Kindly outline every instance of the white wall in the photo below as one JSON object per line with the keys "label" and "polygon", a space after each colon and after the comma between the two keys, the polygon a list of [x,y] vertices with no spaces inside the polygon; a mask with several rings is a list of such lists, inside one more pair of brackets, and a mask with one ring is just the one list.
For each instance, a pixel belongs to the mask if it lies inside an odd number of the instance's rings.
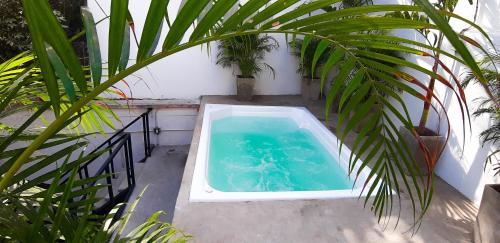
{"label": "white wall", "polygon": [[[117,122],[117,128],[121,128],[126,125],[146,111],[146,107],[152,107],[154,108],[149,115],[150,136],[152,144],[156,146],[161,145],[185,145],[190,144],[192,137],[193,131],[198,113],[198,109],[197,105],[190,107],[179,107],[173,106],[169,107],[161,102],[152,102],[148,105],[144,105],[136,101],[132,101],[128,104],[132,107],[129,109],[125,107],[121,108],[113,107],[113,111],[121,118],[121,124]],[[137,123],[125,131],[127,132],[139,135],[140,139],[136,142],[142,146],[143,142],[142,141],[142,121],[138,121]],[[154,134],[153,132],[155,127],[160,128],[160,134]],[[115,132],[109,129],[105,131],[111,134]],[[143,151],[139,149],[138,151]]]}
{"label": "white wall", "polygon": [[[138,99],[197,99],[202,95],[231,95],[236,93],[235,76],[231,68],[225,69],[216,65],[216,43],[212,43],[210,56],[205,47],[195,47],[161,60],[138,72],[133,76],[126,78],[126,82],[134,89],[131,95],[127,86],[123,84],[116,85],[124,90],[126,94]],[[300,79],[296,71],[297,67],[297,60],[289,52],[284,35],[273,35],[280,43],[279,49],[266,56],[265,61],[276,69],[276,76],[275,80],[269,73],[265,72],[258,76],[255,90],[256,94],[270,95],[287,94],[300,94]],[[130,0],[129,8],[133,16],[139,39],[149,6],[151,0]],[[103,62],[107,62],[108,32],[109,21],[105,19],[98,27],[101,49],[103,56]],[[88,5],[97,21],[105,16],[97,5],[96,1],[101,5],[106,13],[109,13],[110,0],[105,0],[89,0]],[[175,16],[181,0],[171,0],[168,8],[170,16]],[[130,58],[135,58],[138,46],[132,43]],[[168,28],[165,23],[163,33],[167,32]],[[165,37],[164,33],[158,45],[161,49],[161,40]]]}

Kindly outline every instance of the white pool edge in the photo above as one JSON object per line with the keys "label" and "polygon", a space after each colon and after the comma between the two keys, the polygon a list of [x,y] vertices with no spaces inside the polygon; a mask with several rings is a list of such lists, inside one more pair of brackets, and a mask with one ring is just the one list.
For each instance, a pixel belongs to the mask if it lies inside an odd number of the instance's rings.
{"label": "white pool edge", "polygon": [[[248,115],[258,115],[264,113],[272,114],[287,113],[292,112],[294,120],[301,126],[307,127],[331,154],[334,157],[338,159],[340,165],[345,172],[348,165],[348,161],[351,151],[347,146],[343,146],[342,151],[339,158],[338,149],[339,143],[337,137],[332,133],[312,114],[307,109],[303,107],[263,106],[232,105],[214,104],[205,104],[203,114],[202,128],[199,141],[189,200],[191,202],[230,202],[253,201],[288,200],[326,199],[347,198],[352,198],[363,197],[367,195],[368,189],[362,192],[362,188],[371,170],[367,167],[364,168],[355,184],[354,189],[342,190],[306,191],[266,192],[223,192],[215,189],[210,186],[207,180],[208,159],[211,123],[214,117],[214,112],[228,110],[232,113],[238,113]],[[357,161],[355,171],[357,171],[362,161]],[[365,186],[370,187],[371,181]]]}

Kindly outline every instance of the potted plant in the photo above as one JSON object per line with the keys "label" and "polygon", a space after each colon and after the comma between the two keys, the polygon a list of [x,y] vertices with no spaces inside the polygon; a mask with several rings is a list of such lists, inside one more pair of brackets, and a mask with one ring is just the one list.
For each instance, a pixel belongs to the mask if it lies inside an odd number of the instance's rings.
{"label": "potted plant", "polygon": [[[418,126],[410,127],[401,126],[399,131],[402,138],[409,147],[418,168],[413,173],[419,176],[427,176],[433,174],[434,169],[445,147],[447,141],[447,137],[432,129],[427,126],[430,110],[432,106],[431,102],[434,98],[434,90],[437,79],[435,76],[431,76],[426,88],[425,98]],[[428,30],[419,30],[419,33],[427,39],[427,42],[437,49],[441,49],[442,44],[445,37],[443,31],[431,32]],[[457,1],[438,0],[434,5],[437,10],[453,12],[456,5]],[[441,52],[434,50],[432,55],[433,59],[432,72],[437,74],[441,66],[445,70],[449,70],[440,60]],[[399,17],[423,20],[421,15],[404,13]],[[444,18],[449,21],[449,17]],[[412,172],[407,171],[408,175]]]}
{"label": "potted plant", "polygon": [[251,34],[249,35],[237,36],[219,41],[217,59],[217,64],[226,67],[230,67],[234,64],[239,68],[240,74],[236,77],[237,87],[237,100],[248,101],[252,99],[255,85],[255,76],[264,69],[268,69],[275,76],[274,68],[263,61],[264,55],[279,47],[278,42],[272,37],[268,35],[261,35]]}
{"label": "potted plant", "polygon": [[[491,126],[480,134],[483,146],[487,144],[493,146],[493,152],[489,154],[485,162],[491,165],[494,172],[495,177],[500,176],[500,162],[498,158],[500,151],[498,148],[498,143],[500,135],[500,110],[498,103],[500,96],[500,72],[497,71],[500,64],[500,54],[492,53],[479,64],[482,64],[482,70],[488,80],[487,88],[492,96],[482,100],[478,108],[473,114],[474,117],[485,115],[489,116],[491,120]],[[494,242],[500,238],[500,231],[497,229],[500,224],[500,184],[488,184],[485,185],[480,206],[474,227],[474,234],[475,242]],[[463,84],[465,87],[473,80],[477,81],[472,74],[468,74]]]}
{"label": "potted plant", "polygon": [[[302,77],[301,84],[301,94],[304,100],[318,100],[322,98],[322,90],[320,77],[322,69],[329,56],[329,48],[327,48],[318,56],[316,51],[320,42],[319,39],[311,39],[303,49],[303,39],[296,39],[288,44],[294,49],[294,54],[299,58],[300,62],[297,71]],[[329,6],[321,9],[326,12],[331,12],[353,7],[358,7],[366,5],[373,5],[373,0],[343,0],[339,6]],[[332,112],[338,112],[338,105],[340,100],[340,96],[336,96],[334,99],[334,104],[332,107]],[[338,65],[335,65],[330,72],[332,73],[338,73]],[[328,93],[328,87],[322,87],[326,88],[324,93]]]}
{"label": "potted plant", "polygon": [[318,59],[315,67],[313,71],[313,63],[315,52],[318,47],[320,41],[316,39],[311,40],[309,44],[303,49],[303,39],[297,39],[289,44],[294,47],[294,54],[300,59],[299,67],[296,71],[302,76],[301,87],[301,94],[304,100],[317,100],[321,98],[321,94],[320,70],[323,65],[326,61],[328,57],[328,53],[324,52]]}

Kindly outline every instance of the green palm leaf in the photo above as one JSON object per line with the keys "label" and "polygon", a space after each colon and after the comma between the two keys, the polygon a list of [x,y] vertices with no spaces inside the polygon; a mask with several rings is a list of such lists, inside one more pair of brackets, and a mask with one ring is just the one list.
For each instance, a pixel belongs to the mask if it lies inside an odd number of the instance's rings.
{"label": "green palm leaf", "polygon": [[163,47],[164,50],[169,50],[180,42],[186,31],[189,27],[202,11],[205,7],[209,0],[188,0],[180,10],[171,27],[164,42]]}
{"label": "green palm leaf", "polygon": [[122,54],[125,45],[126,31],[128,29],[126,20],[128,11],[128,0],[122,0],[118,1],[114,0],[116,1],[111,1],[110,23],[109,32],[109,40],[108,47],[109,45],[108,56],[108,74],[111,76],[115,75],[122,60]]}
{"label": "green palm leaf", "polygon": [[270,1],[268,0],[250,0],[242,6],[241,6],[239,10],[225,21],[224,20],[223,26],[216,32],[221,33],[223,33],[236,28],[243,23],[244,20],[257,11],[263,6]]}
{"label": "green palm leaf", "polygon": [[45,43],[52,47],[63,62],[74,81],[79,88],[84,94],[87,90],[87,86],[83,71],[74,50],[64,32],[50,8],[48,2],[44,1],[38,1],[26,0],[22,2],[25,9],[24,13],[27,19],[34,24],[29,26],[30,31],[35,38],[33,40],[33,46],[37,53],[43,75],[46,80],[47,89],[51,99],[55,113],[58,114],[59,94],[56,76],[55,75],[47,53]]}
{"label": "green palm leaf", "polygon": [[214,29],[216,25],[221,19],[235,4],[238,0],[220,0],[215,3],[209,10],[207,14],[201,19],[191,35],[190,39],[191,41],[196,40],[204,36],[210,29]]}
{"label": "green palm leaf", "polygon": [[444,34],[453,46],[457,52],[461,55],[466,64],[470,67],[472,71],[479,80],[483,83],[487,82],[483,76],[481,71],[475,60],[472,56],[470,52],[461,40],[457,34],[451,27],[443,16],[426,0],[416,0],[415,3],[420,6],[425,13],[440,27],[440,31]]}
{"label": "green palm leaf", "polygon": [[100,47],[97,33],[95,21],[89,9],[85,8],[82,8],[82,16],[85,29],[85,33],[87,41],[90,65],[93,83],[94,83],[94,86],[98,86],[101,80],[102,74],[102,60],[100,51]]}
{"label": "green palm leaf", "polygon": [[[152,54],[156,48],[161,31],[163,20],[168,6],[169,0],[153,0],[151,3],[146,20],[143,33],[142,33],[138,51],[137,56],[137,61],[140,61],[152,55]],[[155,29],[157,31],[149,31]]]}

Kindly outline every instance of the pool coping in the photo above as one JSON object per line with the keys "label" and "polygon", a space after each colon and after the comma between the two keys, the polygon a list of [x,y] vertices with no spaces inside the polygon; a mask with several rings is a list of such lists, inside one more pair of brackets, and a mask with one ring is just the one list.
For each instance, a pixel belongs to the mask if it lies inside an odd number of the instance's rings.
{"label": "pool coping", "polygon": [[[258,96],[251,102],[241,102],[236,100],[234,96],[203,96],[198,117],[181,184],[174,212],[173,224],[176,228],[194,236],[194,242],[399,242],[472,242],[473,222],[478,209],[472,203],[457,191],[437,177],[434,200],[418,232],[412,234],[411,228],[413,215],[410,201],[406,192],[402,194],[401,204],[396,206],[394,214],[388,225],[377,222],[378,218],[374,216],[369,207],[363,208],[364,200],[355,198],[312,200],[251,201],[243,202],[189,202],[189,196],[203,117],[204,103],[269,105],[284,106],[301,106],[305,104],[318,119],[323,120],[324,108],[317,101],[308,101],[306,105],[301,96]],[[330,129],[336,125],[332,123],[328,125]],[[398,216],[398,207],[402,210]],[[351,139],[349,134],[347,140]],[[397,222],[398,227],[394,228]]]}
{"label": "pool coping", "polygon": [[[344,145],[340,154],[330,151],[338,150],[339,145],[339,141],[335,134],[330,131],[305,107],[301,106],[273,106],[251,105],[217,104],[208,104],[204,104],[202,125],[200,137],[195,161],[195,165],[189,199],[190,202],[227,202],[250,201],[283,200],[306,200],[327,199],[352,198],[363,197],[367,195],[368,190],[363,190],[363,186],[370,186],[371,182],[364,184],[371,171],[368,167],[362,171],[352,188],[348,189],[334,190],[287,191],[273,192],[225,192],[217,190],[211,186],[207,179],[207,175],[209,147],[208,143],[210,135],[211,119],[217,118],[217,113],[253,114],[260,115],[267,113],[271,113],[275,116],[284,117],[290,117],[297,122],[299,126],[309,129],[320,143],[330,152],[331,156],[339,161],[338,167],[347,174],[349,157],[351,153],[350,149]],[[360,159],[355,168],[355,172],[363,162]],[[354,181],[354,176],[351,176],[351,181]]]}

